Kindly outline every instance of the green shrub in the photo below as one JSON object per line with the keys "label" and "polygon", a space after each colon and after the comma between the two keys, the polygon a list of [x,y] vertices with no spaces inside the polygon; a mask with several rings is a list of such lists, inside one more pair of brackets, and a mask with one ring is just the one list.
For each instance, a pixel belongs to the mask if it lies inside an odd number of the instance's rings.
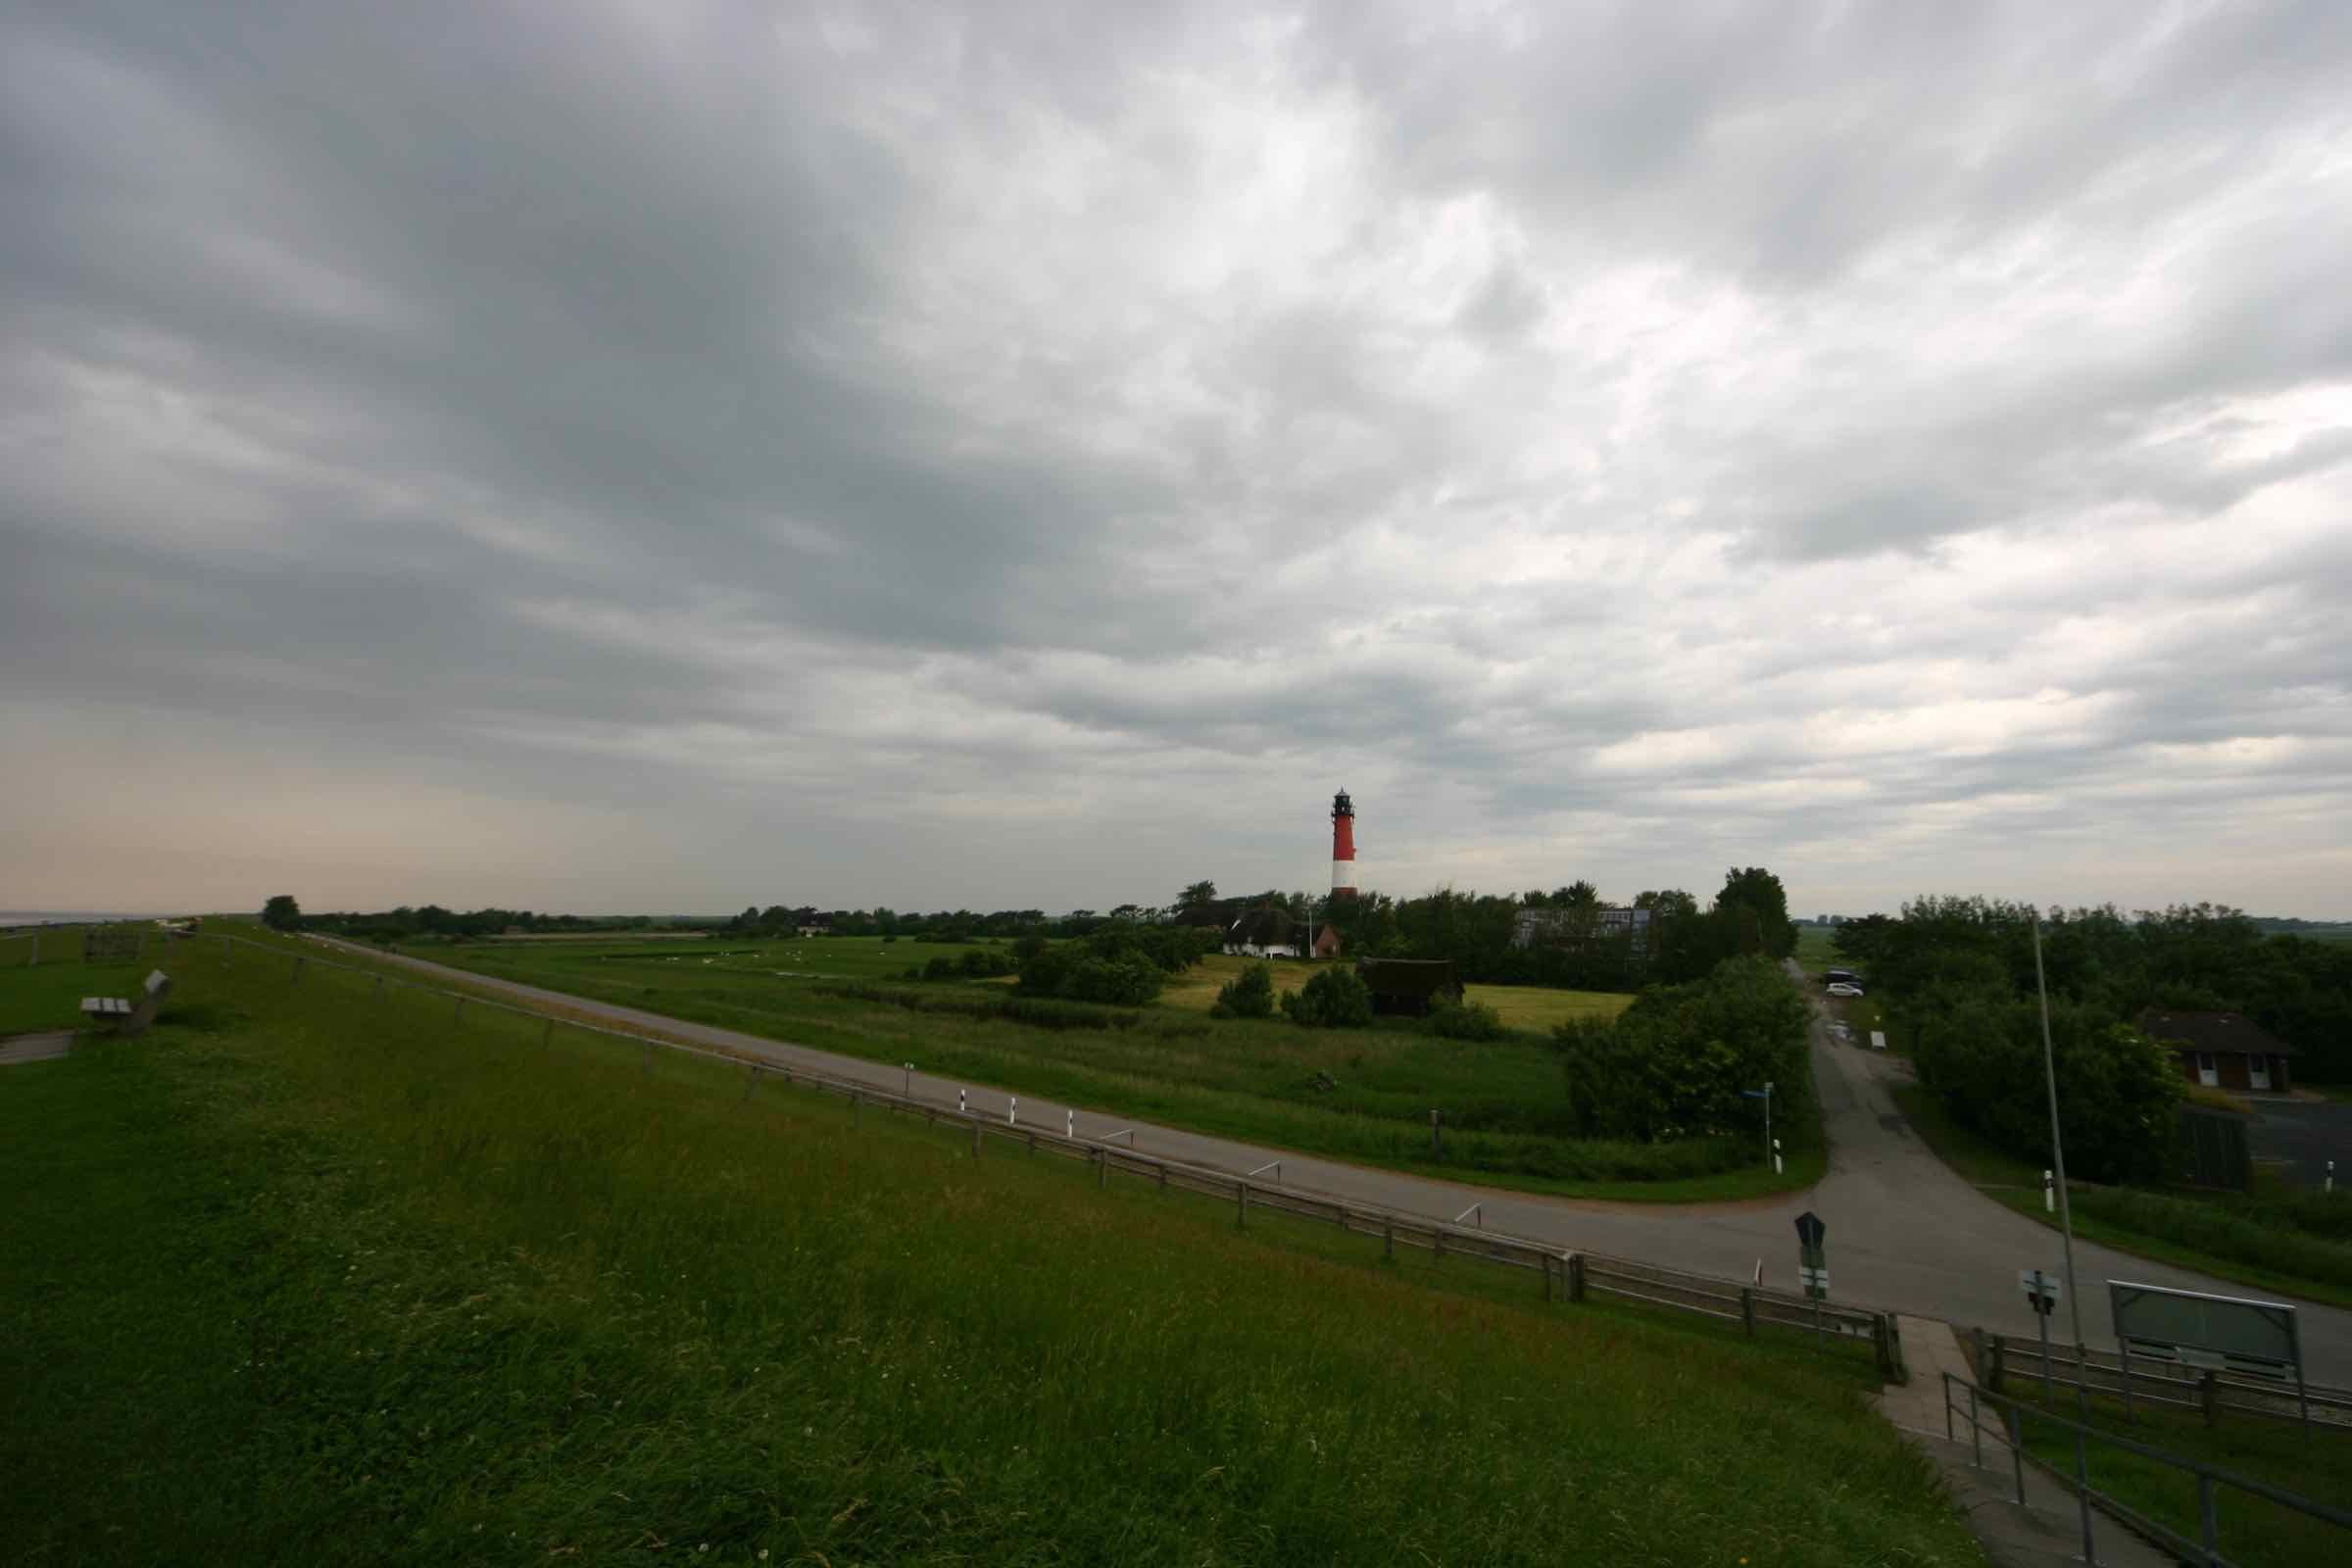
{"label": "green shrub", "polygon": [[1275,1007],[1275,994],[1270,965],[1259,963],[1247,968],[1240,976],[1220,988],[1210,1011],[1213,1017],[1264,1018],[1271,1016]]}
{"label": "green shrub", "polygon": [[[2172,1055],[2147,1037],[2099,1005],[2053,998],[2050,1007],[2051,1052],[2060,1102],[2065,1107],[2068,1165],[2087,1180],[2109,1183],[2163,1181],[2175,1145],[2176,1108],[2183,1089]],[[2040,1015],[2035,1003],[1988,987],[1935,991],[1910,1012],[1915,1026],[1913,1057],[1920,1084],[1959,1122],[2002,1150],[2041,1167],[2051,1163]]]}
{"label": "green shrub", "polygon": [[1342,1028],[1370,1026],[1374,1018],[1370,990],[1351,968],[1331,967],[1318,970],[1298,992],[1283,992],[1280,1003],[1283,1012],[1296,1023],[1305,1027]]}
{"label": "green shrub", "polygon": [[1645,1142],[1746,1131],[1762,1118],[1760,1102],[1745,1100],[1741,1091],[1775,1083],[1775,1109],[1792,1129],[1804,1124],[1809,1113],[1808,1006],[1781,967],[1766,957],[1748,956],[1724,960],[1702,981],[1649,990],[1614,1021],[1574,1020],[1554,1030],[1568,1081],[1572,1122],[1582,1136]]}
{"label": "green shrub", "polygon": [[1496,1009],[1481,1003],[1441,1001],[1434,1005],[1426,1021],[1429,1031],[1444,1038],[1477,1042],[1491,1042],[1505,1038],[1509,1032]]}
{"label": "green shrub", "polygon": [[1177,955],[1190,949],[1187,944],[1134,939],[1123,929],[1075,942],[1042,948],[1019,966],[1020,990],[1028,995],[1136,1006],[1155,1002],[1168,974],[1188,966],[1194,957],[1177,958]]}

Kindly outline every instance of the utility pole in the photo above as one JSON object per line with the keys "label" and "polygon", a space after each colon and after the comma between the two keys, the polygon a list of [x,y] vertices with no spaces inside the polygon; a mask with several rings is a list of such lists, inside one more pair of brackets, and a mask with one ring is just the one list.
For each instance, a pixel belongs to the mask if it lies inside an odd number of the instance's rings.
{"label": "utility pole", "polygon": [[[2071,1323],[2080,1358],[2083,1345],[2080,1311],[2081,1293],[2078,1286],[2072,1244],[2071,1215],[2054,1075],[2054,1060],[2039,928],[2038,907],[2033,912],[2033,936],[2047,1093],[2053,1143],[2052,1153],[2061,1221]],[[2078,1365],[2077,1387],[2079,1407],[2087,1419],[2087,1368]]]}

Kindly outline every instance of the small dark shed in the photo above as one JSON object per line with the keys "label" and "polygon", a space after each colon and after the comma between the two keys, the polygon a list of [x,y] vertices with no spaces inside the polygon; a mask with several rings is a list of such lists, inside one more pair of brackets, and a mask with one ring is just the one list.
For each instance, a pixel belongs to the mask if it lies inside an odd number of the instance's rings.
{"label": "small dark shed", "polygon": [[2139,1028],[2178,1055],[2184,1078],[2191,1082],[2228,1089],[2284,1093],[2291,1089],[2289,1061],[2295,1050],[2238,1013],[2223,1011],[2180,1011],[2148,1009],[2139,1016]]}
{"label": "small dark shed", "polygon": [[1380,1014],[1426,1015],[1437,1001],[1460,1002],[1465,994],[1452,960],[1389,959],[1359,959],[1356,971],[1371,994],[1374,1010]]}

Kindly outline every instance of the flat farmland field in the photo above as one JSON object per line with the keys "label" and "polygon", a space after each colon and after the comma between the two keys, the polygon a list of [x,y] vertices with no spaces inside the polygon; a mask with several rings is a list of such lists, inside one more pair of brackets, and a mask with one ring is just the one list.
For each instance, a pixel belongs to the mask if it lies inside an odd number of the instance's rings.
{"label": "flat farmland field", "polygon": [[[1560,1022],[1583,1018],[1612,1019],[1635,1000],[1630,994],[1588,992],[1532,987],[1472,984],[1465,987],[1466,1000],[1494,1007],[1509,1028],[1544,1033]],[[1319,965],[1280,958],[1263,960],[1222,955],[1206,957],[1188,974],[1175,978],[1162,994],[1162,1004],[1205,1010],[1212,1004],[1219,989],[1260,961],[1272,967],[1276,991],[1298,989]]]}
{"label": "flat farmland field", "polygon": [[1841,961],[1835,949],[1837,933],[1834,928],[1800,924],[1796,929],[1796,945],[1793,956],[1808,973],[1817,974],[1827,968],[1840,965]]}
{"label": "flat farmland field", "polygon": [[[1217,990],[1245,961],[1216,957],[1173,981],[1160,1004],[1141,1009],[1093,1009],[1090,1027],[1053,1027],[990,1012],[1007,994],[1004,982],[906,982],[904,970],[979,952],[1009,957],[1009,946],[817,938],[561,944],[423,943],[407,952],[488,975],[880,1061],[905,1062],[986,1089],[1052,1097],[1092,1110],[1373,1164],[1525,1190],[1667,1201],[1712,1200],[1782,1189],[1817,1167],[1801,1155],[1778,1182],[1755,1162],[1744,1141],[1706,1138],[1651,1146],[1576,1137],[1559,1057],[1541,1032],[1478,1044],[1445,1040],[1398,1019],[1356,1030],[1302,1030],[1283,1020],[1211,1020],[1206,1011]],[[1494,987],[1497,1004],[1518,1008],[1517,1027],[1540,1031],[1559,1016],[1607,1012],[1630,998]],[[1432,1158],[1427,1129],[1432,1108],[1444,1109],[1447,1134],[1442,1156]],[[1306,966],[1285,965],[1295,986]]]}

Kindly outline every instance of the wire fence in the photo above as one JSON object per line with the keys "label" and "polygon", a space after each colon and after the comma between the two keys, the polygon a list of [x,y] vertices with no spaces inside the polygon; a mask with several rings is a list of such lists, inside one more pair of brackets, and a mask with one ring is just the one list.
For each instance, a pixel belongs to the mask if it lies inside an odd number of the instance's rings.
{"label": "wire fence", "polygon": [[1005,1113],[978,1109],[960,1090],[955,1106],[915,1097],[910,1091],[912,1064],[888,1064],[888,1070],[906,1072],[901,1089],[737,1050],[610,1026],[588,1013],[525,1005],[229,934],[203,933],[228,962],[239,948],[285,963],[290,985],[314,968],[356,976],[377,997],[388,987],[447,1001],[454,1025],[477,1009],[540,1023],[544,1045],[562,1028],[639,1047],[641,1070],[650,1071],[657,1049],[745,1068],[744,1099],[765,1078],[846,1100],[855,1111],[871,1106],[967,1137],[976,1157],[990,1142],[1066,1158],[1092,1169],[1099,1188],[1115,1175],[1230,1203],[1237,1227],[1247,1228],[1252,1217],[1277,1216],[1331,1226],[1344,1233],[1380,1240],[1385,1258],[1401,1248],[1427,1254],[1433,1264],[1451,1260],[1537,1277],[1545,1301],[1622,1300],[1737,1323],[1749,1339],[1766,1329],[1805,1334],[1834,1347],[1868,1347],[1881,1376],[1895,1381],[1905,1376],[1893,1313],[1783,1295],[1763,1287],[1566,1248],[1484,1227],[1472,1227],[1292,1186],[1281,1180],[1279,1159],[1257,1172],[1240,1173],[1137,1150],[1134,1126],[1083,1137],[1068,1120],[1061,1130],[1020,1121],[1017,1096],[1008,1096]]}

